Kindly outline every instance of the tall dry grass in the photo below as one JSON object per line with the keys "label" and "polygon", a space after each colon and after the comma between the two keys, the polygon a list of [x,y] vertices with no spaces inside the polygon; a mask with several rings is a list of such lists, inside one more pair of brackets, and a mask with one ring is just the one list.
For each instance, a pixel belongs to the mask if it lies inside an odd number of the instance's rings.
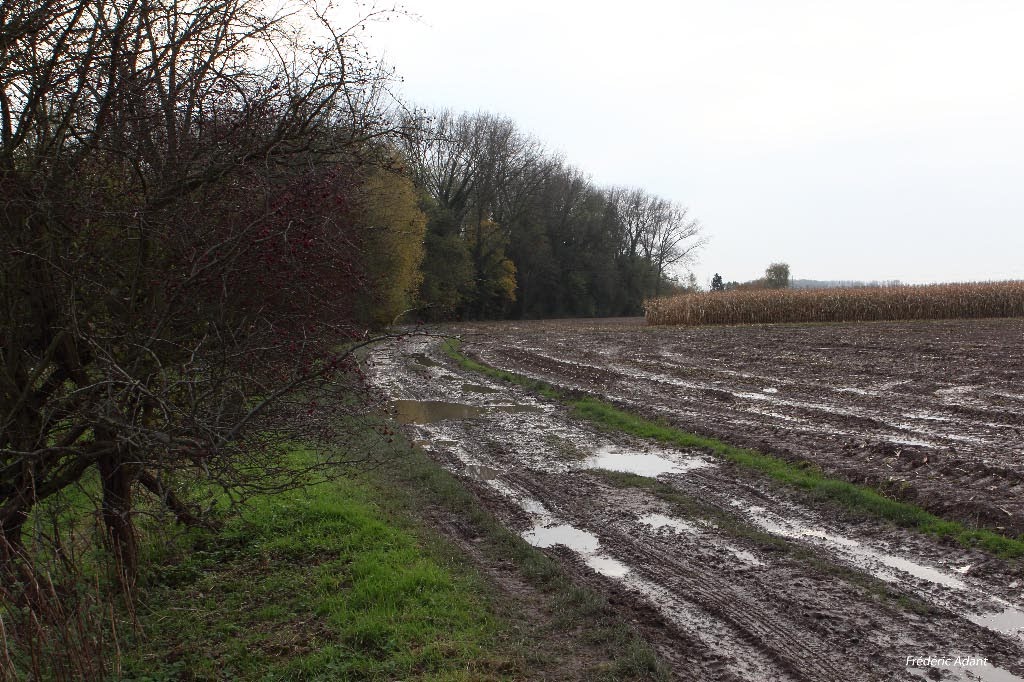
{"label": "tall dry grass", "polygon": [[824,289],[797,289],[709,292],[653,299],[645,302],[646,321],[652,325],[693,325],[870,321],[1011,317],[1024,316],[1024,281],[1003,282]]}
{"label": "tall dry grass", "polygon": [[8,584],[0,585],[0,681],[33,680],[51,680],[55,682],[86,682],[116,679],[120,669],[121,653],[119,617],[110,594],[96,581],[90,582],[81,580],[72,585],[57,583],[50,574],[41,574],[25,569],[16,581],[5,575]]}
{"label": "tall dry grass", "polygon": [[96,547],[95,535],[103,532],[95,515],[76,505],[85,504],[89,498],[85,494],[74,502],[66,496],[54,496],[33,511],[24,546],[13,547],[0,536],[0,681],[35,680],[54,682],[85,682],[119,679],[125,637],[138,640],[141,630],[135,608],[137,603],[133,584],[123,579],[123,567]]}
{"label": "tall dry grass", "polygon": [[29,680],[51,680],[55,682],[83,682],[117,679],[121,662],[122,614],[117,612],[114,596],[95,581],[89,582],[79,577],[76,583],[56,582],[50,574],[22,566],[16,577],[4,576],[4,584],[0,586],[0,681]]}

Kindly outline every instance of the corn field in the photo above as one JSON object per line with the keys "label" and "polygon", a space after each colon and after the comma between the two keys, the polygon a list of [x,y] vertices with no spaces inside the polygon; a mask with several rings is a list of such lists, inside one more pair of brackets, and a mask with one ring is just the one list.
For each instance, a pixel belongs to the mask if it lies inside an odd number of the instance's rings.
{"label": "corn field", "polygon": [[645,314],[649,325],[696,325],[907,320],[926,319],[983,318],[1024,316],[1024,281],[822,289],[792,289],[709,292],[653,299],[645,302]]}

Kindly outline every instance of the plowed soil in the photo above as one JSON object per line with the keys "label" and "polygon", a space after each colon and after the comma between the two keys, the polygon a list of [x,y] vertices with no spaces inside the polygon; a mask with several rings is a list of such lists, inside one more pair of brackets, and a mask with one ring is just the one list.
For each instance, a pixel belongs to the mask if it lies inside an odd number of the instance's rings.
{"label": "plowed soil", "polygon": [[[369,362],[372,376],[414,438],[440,463],[457,474],[507,526],[558,558],[579,580],[600,589],[628,613],[681,680],[1024,680],[1024,572],[1020,561],[1000,559],[803,498],[801,494],[700,452],[668,449],[579,422],[561,405],[462,369],[443,354],[440,338],[415,336],[374,351]],[[1021,321],[678,329],[645,328],[640,321],[556,322],[463,326],[441,330],[464,335],[464,351],[492,365],[591,393],[668,420],[682,428],[791,457],[812,460],[836,476],[892,486],[937,511],[1016,529],[1022,526],[1021,439],[1024,325]]]}
{"label": "plowed soil", "polygon": [[1002,529],[1013,535],[1024,533],[1024,320],[1006,320],[818,325],[776,325],[690,328],[642,326],[640,319],[598,324],[590,321],[542,322],[495,326],[497,332],[470,336],[470,348],[491,364],[587,391],[664,418],[680,428],[794,459],[809,460],[843,479],[884,487],[941,515]]}

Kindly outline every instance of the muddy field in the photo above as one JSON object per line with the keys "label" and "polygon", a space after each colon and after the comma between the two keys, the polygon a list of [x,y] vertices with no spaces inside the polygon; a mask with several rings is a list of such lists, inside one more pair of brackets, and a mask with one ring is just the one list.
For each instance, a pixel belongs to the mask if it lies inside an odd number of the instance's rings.
{"label": "muddy field", "polygon": [[1024,320],[1010,320],[822,325],[775,325],[692,328],[645,328],[640,320],[598,324],[576,321],[497,325],[494,333],[471,334],[468,348],[490,364],[586,391],[666,419],[681,428],[791,458],[809,460],[845,480],[881,485],[938,513],[1018,534],[1024,533]]}
{"label": "muddy field", "polygon": [[[562,406],[462,369],[442,354],[438,337],[414,337],[374,351],[368,363],[373,380],[391,399],[395,414],[421,446],[474,489],[481,501],[526,540],[559,557],[578,579],[604,591],[643,632],[682,680],[1024,680],[1024,575],[1020,561],[1007,561],[809,503],[793,492],[701,453],[664,449],[625,435],[601,432],[572,418]],[[463,326],[464,351],[496,366],[593,393],[667,419],[683,428],[792,457],[807,458],[850,480],[887,481],[931,508],[1018,529],[1022,526],[1022,445],[1024,321],[681,329],[647,328],[635,320],[609,323],[563,322]]]}

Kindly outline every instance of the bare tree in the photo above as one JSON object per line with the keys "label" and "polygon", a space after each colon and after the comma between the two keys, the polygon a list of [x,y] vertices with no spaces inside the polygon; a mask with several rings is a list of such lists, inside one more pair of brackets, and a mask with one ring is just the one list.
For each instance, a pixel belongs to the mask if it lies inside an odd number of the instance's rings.
{"label": "bare tree", "polygon": [[[619,253],[621,257],[628,261],[633,272],[644,281],[644,295],[660,295],[663,281],[671,267],[691,263],[696,254],[707,242],[702,236],[699,222],[690,218],[688,209],[682,205],[651,194],[640,188],[615,188],[609,191],[609,201],[615,205],[621,231]],[[650,268],[649,276],[639,270],[643,268]]]}
{"label": "bare tree", "polygon": [[480,132],[481,120],[466,115],[454,116],[449,110],[443,110],[425,118],[406,117],[405,127],[413,133],[405,138],[405,151],[411,160],[417,183],[460,223],[470,209],[481,157],[482,136]]}
{"label": "bare tree", "polygon": [[701,228],[698,221],[690,218],[688,208],[674,203],[665,203],[659,206],[658,217],[652,223],[650,232],[646,239],[649,244],[649,260],[653,265],[656,277],[654,295],[660,295],[662,283],[669,269],[675,266],[692,263],[697,251],[706,244],[706,239],[701,236]]}
{"label": "bare tree", "polygon": [[0,549],[10,561],[20,550],[23,524],[34,505],[77,481],[92,467],[100,472],[103,518],[119,563],[130,579],[136,559],[132,498],[138,484],[159,497],[184,521],[195,520],[174,493],[174,482],[193,471],[232,486],[280,471],[274,434],[283,435],[310,407],[309,395],[296,392],[313,381],[331,376],[345,358],[333,349],[354,335],[351,298],[362,283],[353,257],[359,250],[357,181],[373,150],[396,131],[385,103],[387,76],[347,32],[337,30],[310,5],[293,3],[273,14],[257,0],[29,0],[0,8],[0,307]]}

